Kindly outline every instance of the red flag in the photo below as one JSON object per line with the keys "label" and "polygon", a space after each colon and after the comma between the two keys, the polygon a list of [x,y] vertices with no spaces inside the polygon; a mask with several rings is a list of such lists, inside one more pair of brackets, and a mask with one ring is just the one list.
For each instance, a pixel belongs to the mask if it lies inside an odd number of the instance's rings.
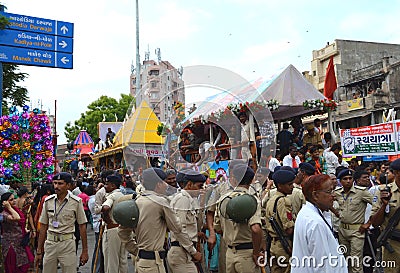
{"label": "red flag", "polygon": [[329,63],[326,70],[326,75],[324,85],[324,96],[329,99],[333,99],[333,94],[334,92],[337,88],[337,83],[334,68],[333,60],[333,56],[331,56],[330,59]]}

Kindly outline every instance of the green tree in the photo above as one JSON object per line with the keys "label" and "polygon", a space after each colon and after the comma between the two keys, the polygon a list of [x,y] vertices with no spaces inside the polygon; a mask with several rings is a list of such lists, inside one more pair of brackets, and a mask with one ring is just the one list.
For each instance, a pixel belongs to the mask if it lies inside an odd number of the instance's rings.
{"label": "green tree", "polygon": [[77,120],[72,123],[68,122],[65,127],[65,135],[68,141],[74,141],[81,130],[86,130],[95,142],[98,137],[98,130],[97,126],[99,122],[104,121],[112,122],[117,121],[122,122],[126,115],[127,111],[131,104],[134,99],[131,95],[121,94],[121,98],[117,101],[116,99],[106,96],[102,96],[98,99],[88,105],[88,109],[85,113],[81,113],[81,117]]}
{"label": "green tree", "polygon": [[[13,105],[18,106],[23,106],[29,98],[28,95],[28,90],[24,87],[20,86],[19,83],[24,81],[28,74],[19,72],[19,67],[16,65],[3,63],[3,81],[2,86],[3,90],[2,111],[3,114],[8,114],[8,108]],[[6,17],[0,15],[0,30],[5,29],[9,23]],[[5,6],[0,5],[0,9]]]}

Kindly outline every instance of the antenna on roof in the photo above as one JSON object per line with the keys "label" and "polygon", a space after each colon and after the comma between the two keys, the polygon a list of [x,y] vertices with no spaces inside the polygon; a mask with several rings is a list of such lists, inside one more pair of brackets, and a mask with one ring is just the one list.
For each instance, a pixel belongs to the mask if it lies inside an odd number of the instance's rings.
{"label": "antenna on roof", "polygon": [[158,63],[162,62],[161,61],[161,52],[160,48],[156,48],[155,51],[155,53],[157,56]]}
{"label": "antenna on roof", "polygon": [[146,52],[145,53],[145,61],[149,61],[150,57],[150,53],[149,46],[148,44],[148,48]]}

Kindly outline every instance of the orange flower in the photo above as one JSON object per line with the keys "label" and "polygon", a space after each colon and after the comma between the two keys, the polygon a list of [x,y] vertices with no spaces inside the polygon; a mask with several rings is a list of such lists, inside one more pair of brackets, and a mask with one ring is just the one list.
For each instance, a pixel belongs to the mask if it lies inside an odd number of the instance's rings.
{"label": "orange flower", "polygon": [[29,142],[25,142],[24,141],[23,146],[25,149],[29,149],[30,147],[30,143]]}
{"label": "orange flower", "polygon": [[11,123],[9,121],[5,121],[3,125],[6,129],[11,127]]}

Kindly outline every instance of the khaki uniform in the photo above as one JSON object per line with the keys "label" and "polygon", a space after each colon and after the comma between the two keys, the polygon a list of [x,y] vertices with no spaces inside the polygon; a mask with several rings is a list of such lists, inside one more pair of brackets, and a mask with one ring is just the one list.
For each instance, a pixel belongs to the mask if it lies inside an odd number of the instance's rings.
{"label": "khaki uniform", "polygon": [[[396,241],[392,239],[388,239],[388,241],[394,250],[394,253],[390,253],[384,246],[383,249],[383,259],[387,264],[395,262],[396,267],[385,267],[384,270],[385,273],[400,273],[400,268],[398,264],[400,255],[400,242]],[[388,185],[391,189],[392,196],[389,202],[389,212],[385,216],[384,222],[381,226],[381,230],[384,230],[388,223],[389,219],[393,216],[395,212],[400,206],[400,190],[396,183],[394,182]],[[386,186],[382,185],[376,193],[373,200],[372,212],[371,215],[374,215],[378,211],[382,204],[380,197],[380,191]],[[394,229],[400,230],[400,222]]]}
{"label": "khaki uniform", "polygon": [[227,196],[234,196],[239,194],[248,193],[247,189],[239,186],[233,191],[220,198],[214,220],[214,227],[217,231],[222,230],[223,232],[223,239],[228,247],[226,253],[226,273],[251,273],[260,272],[260,268],[254,263],[253,258],[252,235],[251,226],[258,223],[261,227],[261,206],[259,204],[255,214],[251,217],[247,223],[236,223],[222,216],[219,209],[220,202]]}
{"label": "khaki uniform", "polygon": [[[277,203],[275,219],[276,219],[283,232],[287,229],[294,227],[294,216],[293,214],[291,200],[281,192],[277,191],[274,195],[268,202],[266,208],[266,218],[267,230],[272,239],[271,244],[270,252],[271,256],[275,256],[276,258],[272,260],[271,268],[271,272],[283,272],[287,273],[290,272],[290,266],[289,261],[290,255],[286,252],[282,246],[278,236],[272,227],[268,219],[273,216],[273,210],[275,201],[279,196],[280,198]],[[277,258],[280,256],[285,257],[284,262],[279,262],[282,264],[286,264],[288,267],[280,267],[277,263]],[[291,248],[293,243],[288,236],[287,238]]]}
{"label": "khaki uniform", "polygon": [[[223,182],[225,183],[221,183],[214,187],[213,191],[207,203],[208,205],[206,209],[215,213],[217,208],[217,203],[221,197],[222,196],[233,190],[233,186],[228,182]],[[225,269],[226,261],[226,255],[227,247],[226,243],[223,238],[221,238],[220,243],[220,245],[218,251],[218,271],[221,272],[226,272],[226,267]]]}
{"label": "khaki uniform", "polygon": [[[174,196],[170,204],[171,207],[175,212],[179,219],[182,226],[182,232],[187,233],[195,246],[195,248],[198,240],[198,231],[200,231],[198,223],[198,219],[199,205],[197,200],[191,197],[189,193],[185,190],[181,190],[178,194],[174,195]],[[192,258],[178,242],[174,232],[171,232],[171,248],[168,252],[167,259],[168,257],[168,263],[174,273],[197,273],[197,269],[196,266],[192,260]]]}
{"label": "khaki uniform", "polygon": [[346,246],[347,250],[344,256],[359,257],[360,262],[358,267],[357,263],[349,264],[349,272],[363,272],[363,267],[362,263],[363,255],[363,249],[365,237],[365,234],[361,234],[359,231],[360,226],[364,224],[365,220],[365,212],[368,203],[372,204],[373,197],[366,187],[352,186],[347,195],[342,187],[335,190],[336,199],[339,204],[340,223],[338,231],[339,235],[339,244]]}
{"label": "khaki uniform", "polygon": [[302,191],[302,189],[300,185],[294,183],[293,193],[287,196],[290,200],[292,204],[293,212],[296,216],[297,216],[302,206],[306,204],[306,201]]}
{"label": "khaki uniform", "polygon": [[187,234],[182,231],[182,227],[179,220],[170,207],[168,199],[152,191],[145,190],[141,195],[137,197],[136,202],[139,209],[139,220],[135,232],[136,237],[132,237],[132,229],[124,228],[119,230],[119,234],[122,240],[129,243],[136,241],[138,252],[136,259],[136,273],[142,273],[146,272],[151,273],[156,272],[161,273],[165,273],[165,269],[163,263],[165,256],[165,250],[163,249],[167,228],[175,234],[175,238],[179,241],[180,245],[192,256],[197,252],[191,240]]}
{"label": "khaki uniform", "polygon": [[79,225],[84,224],[87,222],[83,207],[83,204],[81,199],[69,192],[62,202],[58,202],[56,193],[46,198],[43,207],[39,222],[48,225],[47,236],[44,246],[43,273],[52,273],[57,272],[57,266],[59,262],[64,273],[77,273],[77,258],[75,246],[75,239],[74,235],[75,227],[75,221],[77,221]]}
{"label": "khaki uniform", "polygon": [[[117,272],[122,273],[127,273],[128,269],[127,260],[127,255],[125,247],[125,243],[122,242],[118,235],[118,227],[110,228],[106,227],[103,233],[102,243],[102,247],[103,253],[107,253],[107,255],[104,255],[104,272],[107,273]],[[105,201],[102,206],[107,206],[111,208],[109,215],[113,223],[116,224],[115,220],[113,218],[114,203],[116,203],[123,195],[118,188],[116,189],[107,196]]]}

